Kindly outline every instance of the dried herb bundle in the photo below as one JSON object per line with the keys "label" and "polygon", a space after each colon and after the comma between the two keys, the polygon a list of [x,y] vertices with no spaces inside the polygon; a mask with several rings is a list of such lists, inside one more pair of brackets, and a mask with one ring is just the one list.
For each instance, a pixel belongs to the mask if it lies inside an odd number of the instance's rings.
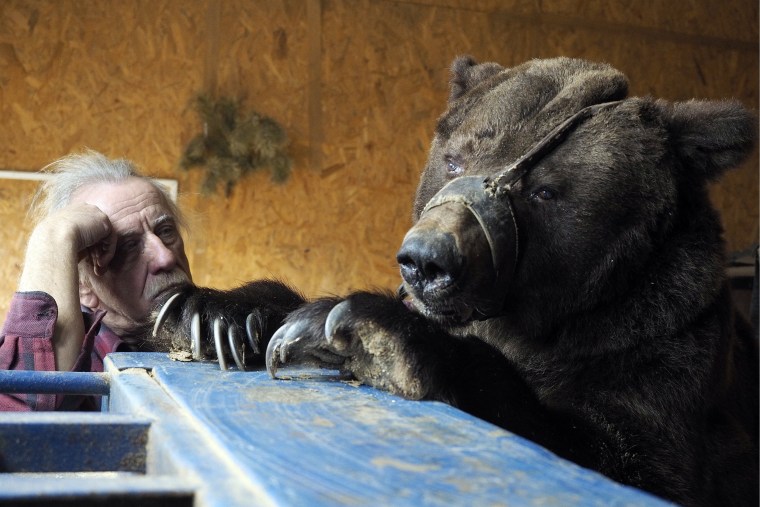
{"label": "dried herb bundle", "polygon": [[215,100],[205,95],[196,97],[195,108],[203,125],[203,132],[192,139],[185,149],[180,165],[185,169],[200,166],[205,167],[206,173],[202,188],[204,193],[214,193],[219,183],[224,184],[227,196],[241,177],[248,173],[269,167],[274,182],[281,183],[287,180],[291,170],[292,162],[286,151],[288,140],[284,129],[273,119],[255,112],[244,114],[240,109],[239,101],[227,98]]}

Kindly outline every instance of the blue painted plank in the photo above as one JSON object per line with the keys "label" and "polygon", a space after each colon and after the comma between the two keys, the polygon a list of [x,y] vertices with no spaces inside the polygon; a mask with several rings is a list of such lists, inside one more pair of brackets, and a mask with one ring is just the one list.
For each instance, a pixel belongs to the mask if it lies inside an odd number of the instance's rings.
{"label": "blue painted plank", "polygon": [[142,507],[193,507],[194,490],[187,482],[171,476],[156,476],[150,477],[141,475],[109,472],[88,473],[24,474],[0,474],[0,505],[47,506],[74,505],[81,507],[107,505],[111,506],[138,505]]}
{"label": "blue painted plank", "polygon": [[590,506],[631,505],[657,506],[667,504],[643,492],[614,483],[603,476],[559,458],[539,446],[442,403],[409,401],[363,386],[346,383],[324,371],[282,372],[299,378],[291,381],[272,381],[265,372],[221,372],[214,363],[174,363],[162,355],[144,355],[138,359],[113,354],[114,365],[150,363],[153,378],[202,431],[205,441],[197,443],[197,454],[186,459],[203,461],[205,449],[212,447],[228,457],[238,471],[277,505],[465,505],[482,504]]}
{"label": "blue painted plank", "polygon": [[5,413],[0,419],[0,473],[74,472],[109,471],[145,472],[146,463],[149,422],[145,420],[116,415],[96,413]]}
{"label": "blue painted plank", "polygon": [[94,395],[107,395],[109,391],[109,378],[107,374],[91,372],[59,372],[15,370],[0,370],[0,392],[5,393],[71,394]]}

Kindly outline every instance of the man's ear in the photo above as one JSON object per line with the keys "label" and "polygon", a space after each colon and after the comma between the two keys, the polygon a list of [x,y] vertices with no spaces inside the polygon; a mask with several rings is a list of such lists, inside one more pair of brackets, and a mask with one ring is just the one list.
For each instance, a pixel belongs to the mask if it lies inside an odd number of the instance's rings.
{"label": "man's ear", "polygon": [[92,288],[89,283],[80,276],[79,289],[80,304],[87,308],[94,309],[99,306],[99,299]]}

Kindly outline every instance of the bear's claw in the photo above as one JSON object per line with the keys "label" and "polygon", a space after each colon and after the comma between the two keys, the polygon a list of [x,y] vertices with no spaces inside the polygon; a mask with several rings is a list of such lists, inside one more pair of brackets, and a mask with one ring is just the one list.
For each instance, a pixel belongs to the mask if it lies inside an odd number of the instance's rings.
{"label": "bear's claw", "polygon": [[228,338],[231,354],[239,370],[244,371],[246,370],[245,363],[245,348],[239,336],[239,328],[235,326],[230,326],[227,331]]}
{"label": "bear's claw", "polygon": [[338,332],[341,323],[345,320],[347,315],[350,311],[350,303],[347,301],[342,301],[333,308],[329,313],[326,319],[325,326],[325,336],[328,343],[332,343]]}
{"label": "bear's claw", "polygon": [[[235,324],[227,325],[225,317],[216,317],[213,323],[213,333],[215,349],[220,368],[223,372],[228,369],[227,356],[225,353],[225,347],[229,346],[229,353],[239,371],[246,371],[245,358],[246,345],[240,337],[241,329]],[[253,354],[258,354],[260,350],[259,344],[259,334],[255,329],[254,321],[255,316],[252,311],[246,318],[245,334],[247,343],[251,348]],[[226,341],[224,336],[226,332]]]}
{"label": "bear's claw", "polygon": [[254,354],[256,355],[260,354],[260,346],[259,348],[260,335],[254,326],[254,318],[256,318],[260,329],[262,327],[261,318],[259,311],[255,310],[247,316],[245,325],[246,331],[246,338]]}
{"label": "bear's claw", "polygon": [[169,314],[169,310],[176,299],[180,296],[181,292],[177,292],[170,297],[162,306],[156,318],[153,329],[152,334],[154,338],[156,337],[159,329],[165,322]]}
{"label": "bear's claw", "polygon": [[200,314],[196,312],[192,314],[191,323],[191,353],[193,361],[199,361],[203,359],[201,336]]}
{"label": "bear's claw", "polygon": [[285,364],[288,359],[288,354],[292,346],[296,344],[304,338],[304,333],[309,328],[304,322],[296,321],[297,322],[285,324],[276,331],[269,342],[266,353],[266,365],[269,375],[274,379],[279,366]]}
{"label": "bear's claw", "polygon": [[224,352],[222,338],[222,318],[216,318],[213,323],[213,335],[215,348],[220,368],[223,372],[227,370],[227,364]]}

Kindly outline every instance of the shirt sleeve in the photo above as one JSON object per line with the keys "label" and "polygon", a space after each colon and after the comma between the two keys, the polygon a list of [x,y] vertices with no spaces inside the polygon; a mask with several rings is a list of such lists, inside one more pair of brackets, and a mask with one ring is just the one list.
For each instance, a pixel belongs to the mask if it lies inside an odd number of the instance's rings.
{"label": "shirt sleeve", "polygon": [[[14,294],[7,316],[0,335],[0,368],[7,370],[55,371],[55,358],[52,341],[53,334],[58,314],[57,304],[50,294],[42,292],[19,292]],[[0,393],[0,411],[44,411],[55,410],[61,406],[64,396],[52,394],[14,394]],[[89,371],[94,337],[100,324],[100,319],[96,319],[95,324],[90,327],[84,340],[82,351],[72,371]]]}
{"label": "shirt sleeve", "polygon": [[[52,297],[42,292],[15,293],[0,335],[0,368],[7,370],[24,370],[51,371],[55,370],[55,360],[52,343],[53,332],[57,317],[57,305]],[[55,406],[55,395],[19,394],[0,393],[0,410],[53,410]]]}

